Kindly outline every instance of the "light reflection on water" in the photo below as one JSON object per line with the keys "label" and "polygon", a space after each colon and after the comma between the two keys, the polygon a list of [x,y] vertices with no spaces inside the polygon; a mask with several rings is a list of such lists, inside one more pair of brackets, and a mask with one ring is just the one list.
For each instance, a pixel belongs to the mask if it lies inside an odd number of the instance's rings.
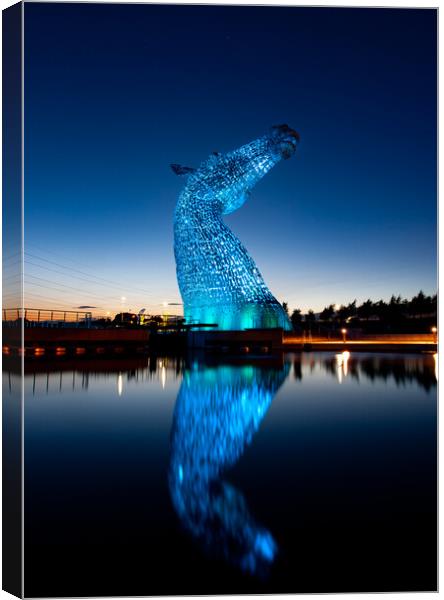
{"label": "light reflection on water", "polygon": [[[410,504],[403,493],[402,509],[406,515],[432,515],[434,484],[433,434],[436,415],[437,354],[317,353],[312,352],[260,359],[224,357],[225,365],[215,358],[198,356],[190,358],[156,357],[129,359],[46,363],[40,359],[28,364],[25,380],[25,445],[27,452],[28,487],[36,529],[43,528],[52,548],[57,549],[58,537],[72,522],[78,524],[70,532],[71,538],[93,535],[97,520],[105,518],[102,507],[106,503],[114,552],[124,564],[130,534],[119,502],[115,506],[105,490],[115,485],[129,494],[146,480],[149,487],[138,514],[132,498],[125,512],[139,521],[152,517],[146,534],[171,547],[175,541],[162,542],[165,523],[173,520],[191,543],[210,558],[235,566],[236,572],[272,576],[274,566],[284,555],[289,573],[305,558],[297,553],[297,540],[305,535],[300,514],[322,535],[322,528],[333,526],[328,507],[349,507],[342,517],[342,531],[347,535],[347,515],[356,509],[360,526],[364,529],[361,552],[366,553],[374,526],[365,531],[367,510],[369,524],[385,515],[381,499],[385,497],[387,518],[380,533],[383,537],[392,520],[398,492],[411,485],[416,498]],[[67,505],[79,489],[84,495],[83,526],[75,516],[79,505]],[[54,524],[51,515],[51,498],[57,498],[57,512],[66,516],[66,522]],[[18,383],[16,376],[6,372],[4,378],[6,395]],[[415,555],[405,542],[396,549],[404,561]],[[33,537],[37,555],[51,564],[47,546],[41,547]],[[433,532],[433,525],[416,517],[419,532]],[[329,481],[329,469],[339,475],[329,487],[322,487],[323,479]],[[309,511],[322,500],[326,516]],[[270,487],[265,505],[260,495],[261,486]],[[95,477],[82,479],[82,470],[94,469]],[[357,468],[349,460],[354,451],[361,459]],[[60,495],[59,484],[67,486],[66,501]],[[149,594],[151,589],[141,587],[138,594]],[[330,556],[329,568],[334,571],[335,558]],[[341,475],[348,468],[350,479]],[[361,476],[360,486],[352,487]],[[97,496],[97,508],[91,497]]]}
{"label": "light reflection on water", "polygon": [[230,561],[251,572],[262,572],[275,557],[277,545],[271,533],[264,527],[256,523],[246,504],[242,493],[223,479],[224,472],[237,462],[257,431],[275,395],[287,376],[290,366],[287,362],[279,369],[269,369],[252,365],[208,367],[194,365],[192,370],[185,373],[175,406],[172,430],[171,457],[169,476],[171,495],[175,509],[186,529],[201,542],[208,552],[221,554]]}
{"label": "light reflection on water", "polygon": [[293,370],[294,378],[298,380],[310,377],[316,377],[320,378],[325,374],[330,375],[336,380],[338,384],[342,384],[347,378],[355,383],[374,382],[380,380],[384,382],[392,382],[397,386],[404,386],[410,383],[415,383],[427,391],[435,388],[438,378],[438,366],[437,354],[413,354],[409,355],[395,354],[352,353],[346,351],[333,355],[329,353],[304,353],[293,355]]}
{"label": "light reflection on water", "polygon": [[[348,379],[357,383],[381,381],[392,382],[397,386],[404,386],[409,383],[416,384],[427,391],[435,389],[438,379],[438,353],[402,355],[396,354],[352,353],[345,351],[337,354],[324,352],[302,353],[284,355],[285,363],[291,365],[290,373],[295,380],[324,379],[327,374],[340,385]],[[129,382],[141,384],[158,381],[163,389],[182,378],[183,373],[198,369],[202,374],[202,366],[196,358],[188,362],[181,357],[152,357],[130,361],[131,367],[124,361],[116,368],[107,369],[107,362],[102,360],[98,369],[90,368],[89,364],[78,361],[75,370],[66,369],[63,362],[53,362],[45,363],[39,360],[29,364],[26,381],[31,383],[31,390],[32,395],[51,390],[61,392],[71,389],[88,389],[91,383],[102,383],[114,378],[118,396],[124,395],[124,385]],[[4,369],[8,380],[7,390],[11,392],[11,373]],[[254,367],[254,359],[248,358],[243,363],[252,362]]]}
{"label": "light reflection on water", "polygon": [[346,377],[348,373],[348,361],[350,357],[350,352],[345,351],[339,354],[336,354],[337,374],[338,381],[341,385],[343,376]]}

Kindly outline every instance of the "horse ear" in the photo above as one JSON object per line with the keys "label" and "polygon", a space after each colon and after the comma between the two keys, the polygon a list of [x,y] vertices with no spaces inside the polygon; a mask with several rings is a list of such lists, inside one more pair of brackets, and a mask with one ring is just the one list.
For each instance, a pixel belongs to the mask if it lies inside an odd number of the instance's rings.
{"label": "horse ear", "polygon": [[191,167],[188,167],[177,164],[171,164],[170,166],[173,171],[176,175],[188,175],[196,171],[196,169]]}

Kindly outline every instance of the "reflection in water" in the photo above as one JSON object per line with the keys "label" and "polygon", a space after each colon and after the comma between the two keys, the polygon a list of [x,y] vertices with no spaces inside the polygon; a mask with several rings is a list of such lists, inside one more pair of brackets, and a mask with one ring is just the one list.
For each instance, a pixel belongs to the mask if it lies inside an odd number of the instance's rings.
{"label": "reflection in water", "polygon": [[372,381],[377,379],[381,379],[385,381],[392,380],[399,386],[414,382],[427,391],[435,387],[437,378],[435,373],[433,357],[431,355],[415,356],[405,356],[395,359],[389,356],[374,356],[370,355],[354,360],[350,375],[358,380],[360,376],[364,376]]}
{"label": "reflection in water", "polygon": [[[160,357],[152,355],[147,357],[134,358],[104,359],[47,359],[30,360],[25,362],[25,375],[32,377],[32,394],[57,390],[63,392],[67,387],[71,390],[89,388],[90,382],[111,378],[116,381],[117,393],[124,393],[125,384],[134,381],[138,383],[158,381],[164,389],[168,386],[168,382],[181,379],[185,366],[185,357]],[[398,386],[415,383],[427,391],[434,389],[438,378],[438,354],[427,353],[423,354],[359,353],[345,351],[339,354],[316,352],[284,355],[284,360],[292,361],[293,365],[292,372],[294,379],[298,381],[320,375],[320,371],[330,374],[341,384],[348,377],[358,383],[365,379],[374,382],[375,380],[392,381]],[[4,372],[21,374],[9,366],[8,357],[3,356]]]}
{"label": "reflection in water", "polygon": [[[55,391],[59,392],[80,390],[89,390],[90,384],[94,386],[97,382],[111,380],[115,383],[117,395],[121,396],[125,394],[125,388],[131,381],[139,384],[159,381],[163,389],[167,386],[168,381],[180,380],[184,369],[185,358],[178,356],[159,357],[155,355],[147,357],[114,359],[110,358],[93,359],[86,361],[82,359],[57,359],[29,361],[25,362],[25,376],[32,381],[31,387],[32,395],[37,395],[43,391],[47,393]],[[7,362],[4,366],[4,373],[15,373],[14,369],[9,371]]]}
{"label": "reflection in water", "polygon": [[159,366],[161,370],[161,381],[162,387],[164,390],[166,383],[166,368],[164,364],[164,361],[159,361]]}
{"label": "reflection in water", "polygon": [[249,572],[264,573],[275,557],[277,546],[270,532],[255,522],[241,493],[221,478],[224,472],[237,462],[256,432],[276,393],[288,374],[289,364],[280,369],[267,369],[254,366],[238,366],[200,367],[195,364],[191,370],[186,372],[177,398],[173,420],[169,482],[173,505],[183,524],[209,553],[219,555]]}
{"label": "reflection in water", "polygon": [[350,356],[350,351],[345,351],[336,355],[337,377],[339,383],[342,383],[342,376],[346,377],[348,374],[348,363]]}
{"label": "reflection in water", "polygon": [[[104,575],[114,576],[123,595],[155,594],[171,585],[169,592],[206,593],[211,590],[256,592],[313,590],[313,581],[320,582],[320,591],[368,590],[370,576],[373,589],[436,589],[436,397],[435,358],[433,354],[359,353],[351,349],[339,386],[336,352],[287,353],[282,357],[263,356],[254,360],[249,356],[222,356],[232,367],[221,366],[221,355],[206,353],[201,359],[207,365],[190,368],[183,357],[158,356],[39,359],[26,362],[24,381],[6,368],[3,376],[6,411],[20,401],[22,384],[25,396],[26,512],[28,565],[28,597],[59,596],[64,583],[72,578],[72,564],[78,564],[77,597],[96,591],[103,594]],[[48,589],[48,564],[57,579]],[[153,567],[148,590],[144,564]],[[122,386],[122,396],[118,398],[118,377]],[[176,575],[165,583],[165,572]],[[101,540],[99,550],[90,540]],[[162,389],[163,366],[166,379]]]}
{"label": "reflection in water", "polygon": [[407,355],[350,353],[349,351],[345,351],[334,355],[327,353],[305,353],[294,355],[293,360],[293,372],[295,380],[302,381],[304,377],[310,377],[316,374],[316,370],[322,370],[330,374],[341,384],[348,377],[358,382],[364,379],[374,382],[375,380],[392,381],[398,386],[404,386],[410,383],[415,383],[427,391],[435,389],[438,378],[438,354]]}

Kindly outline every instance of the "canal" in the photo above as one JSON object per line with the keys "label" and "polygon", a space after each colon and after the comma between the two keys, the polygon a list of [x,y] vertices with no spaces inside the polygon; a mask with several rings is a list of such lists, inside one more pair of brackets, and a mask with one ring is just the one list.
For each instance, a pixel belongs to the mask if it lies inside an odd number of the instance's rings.
{"label": "canal", "polygon": [[[35,359],[25,377],[25,596],[73,596],[287,592],[364,592],[436,590],[437,398],[436,354],[317,352],[282,354],[257,358],[192,356],[182,357],[149,356],[88,366],[88,361],[45,363]],[[4,394],[14,393],[18,375],[4,372]]]}

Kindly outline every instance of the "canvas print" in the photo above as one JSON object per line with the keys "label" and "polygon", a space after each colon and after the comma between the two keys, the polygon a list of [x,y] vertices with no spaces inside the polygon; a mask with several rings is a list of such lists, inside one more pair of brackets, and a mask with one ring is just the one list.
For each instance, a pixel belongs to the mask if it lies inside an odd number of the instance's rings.
{"label": "canvas print", "polygon": [[18,3],[3,12],[3,196],[3,357],[4,589],[20,597],[55,597],[435,591],[437,587],[437,9],[34,2]]}

